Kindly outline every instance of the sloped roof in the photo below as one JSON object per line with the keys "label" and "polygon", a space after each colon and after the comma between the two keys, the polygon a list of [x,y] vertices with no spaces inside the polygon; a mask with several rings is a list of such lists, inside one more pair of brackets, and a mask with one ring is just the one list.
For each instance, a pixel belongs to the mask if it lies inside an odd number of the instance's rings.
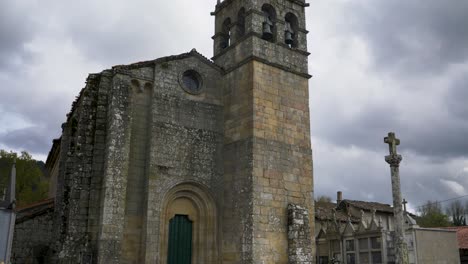
{"label": "sloped roof", "polygon": [[460,226],[456,227],[444,227],[440,229],[455,230],[457,231],[457,236],[458,244],[460,249],[468,249],[468,226]]}
{"label": "sloped roof", "polygon": [[53,197],[49,199],[43,200],[35,203],[20,207],[17,207],[15,211],[16,211],[17,214],[16,219],[16,223],[20,223],[39,215],[41,215],[50,211],[54,210],[55,201]]}
{"label": "sloped roof", "polygon": [[51,148],[47,157],[46,164],[46,168],[50,171],[54,164],[58,156],[60,151],[61,137],[60,138],[54,139],[53,139],[52,143],[53,143]]}
{"label": "sloped roof", "polygon": [[154,60],[144,61],[134,63],[126,65],[118,65],[111,67],[114,69],[122,69],[124,70],[135,69],[143,67],[150,67],[160,63],[168,62],[170,61],[184,59],[192,56],[197,58],[199,59],[208,65],[214,68],[219,71],[222,71],[222,68],[217,65],[212,61],[200,53],[195,49],[192,49],[190,52],[184,53],[177,55],[173,55],[159,58]]}
{"label": "sloped roof", "polygon": [[[315,203],[315,219],[325,221],[329,221],[333,220],[333,209],[336,209],[337,206],[336,203],[326,202],[319,202]],[[342,222],[346,222],[348,219],[348,215],[344,212],[340,210],[336,210],[336,220]],[[354,222],[359,222],[359,219],[352,217],[351,216],[351,221]]]}
{"label": "sloped roof", "polygon": [[393,207],[387,204],[385,204],[374,202],[370,202],[354,200],[347,200],[347,199],[340,202],[340,206],[343,203],[361,209],[369,211],[371,211],[375,209],[377,211],[389,213],[393,213]]}

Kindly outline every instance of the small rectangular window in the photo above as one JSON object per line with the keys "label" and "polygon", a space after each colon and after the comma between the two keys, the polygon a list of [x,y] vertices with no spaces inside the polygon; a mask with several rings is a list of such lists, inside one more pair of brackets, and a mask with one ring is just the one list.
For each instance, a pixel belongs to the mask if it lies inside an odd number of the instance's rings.
{"label": "small rectangular window", "polygon": [[368,238],[361,238],[363,239],[359,239],[359,249],[360,251],[364,251],[368,250],[369,246],[368,245]]}
{"label": "small rectangular window", "polygon": [[381,252],[372,252],[372,263],[375,264],[382,264],[382,259]]}
{"label": "small rectangular window", "polygon": [[359,256],[359,260],[361,264],[370,264],[369,253],[367,252],[363,252],[365,253],[360,253]]}
{"label": "small rectangular window", "polygon": [[381,249],[381,237],[371,237],[371,248],[374,249]]}
{"label": "small rectangular window", "polygon": [[353,253],[349,253],[347,254],[346,255],[346,263],[349,264],[356,264],[355,254]]}
{"label": "small rectangular window", "polygon": [[355,249],[355,244],[354,240],[346,240],[346,249],[347,253],[349,251],[354,251]]}

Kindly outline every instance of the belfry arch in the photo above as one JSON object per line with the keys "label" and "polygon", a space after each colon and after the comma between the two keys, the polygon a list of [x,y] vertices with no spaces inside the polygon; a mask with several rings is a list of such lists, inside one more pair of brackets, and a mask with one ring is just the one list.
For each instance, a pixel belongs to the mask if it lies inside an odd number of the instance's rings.
{"label": "belfry arch", "polygon": [[191,234],[178,234],[186,238],[190,236],[191,242],[191,252],[183,252],[183,254],[191,254],[191,264],[213,263],[217,263],[218,257],[218,226],[216,221],[217,217],[217,212],[214,200],[204,187],[195,183],[184,183],[176,186],[169,190],[164,199],[161,216],[160,249],[160,257],[161,263],[168,263],[169,254],[174,254],[169,252],[169,247],[170,241],[175,236],[174,232],[182,232],[179,230],[170,230],[170,223],[181,216],[187,218],[191,224]]}

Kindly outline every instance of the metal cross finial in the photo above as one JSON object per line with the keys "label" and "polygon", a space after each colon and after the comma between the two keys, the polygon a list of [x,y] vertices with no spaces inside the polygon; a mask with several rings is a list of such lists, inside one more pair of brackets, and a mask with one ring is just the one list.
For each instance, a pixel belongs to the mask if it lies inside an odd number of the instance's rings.
{"label": "metal cross finial", "polygon": [[388,137],[385,137],[384,140],[385,143],[389,144],[389,147],[390,155],[395,155],[397,154],[396,145],[397,147],[400,143],[400,140],[396,138],[395,134],[394,132],[390,132],[389,134],[388,132]]}
{"label": "metal cross finial", "polygon": [[402,203],[404,207],[404,212],[408,211],[407,210],[406,205],[408,203],[404,198],[402,202]]}

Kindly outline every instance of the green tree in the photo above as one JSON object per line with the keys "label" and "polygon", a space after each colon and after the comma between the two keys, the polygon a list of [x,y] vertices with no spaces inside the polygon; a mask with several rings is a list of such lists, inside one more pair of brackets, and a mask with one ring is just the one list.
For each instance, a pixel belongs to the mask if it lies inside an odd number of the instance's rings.
{"label": "green tree", "polygon": [[31,155],[24,151],[18,156],[16,153],[0,150],[0,190],[4,191],[8,183],[10,172],[14,160],[16,157],[16,202],[17,206],[22,206],[39,201],[47,197],[48,189],[48,182],[45,178],[43,172],[38,165],[37,161],[33,159]]}
{"label": "green tree", "polygon": [[467,212],[465,207],[462,204],[460,200],[454,200],[448,207],[446,211],[449,216],[450,216],[454,226],[465,226],[466,224],[466,218],[465,216]]}
{"label": "green tree", "polygon": [[422,227],[443,227],[452,226],[448,216],[442,212],[442,208],[439,202],[435,201],[435,202],[428,200],[426,204],[422,206],[418,209],[419,215],[416,220],[418,224]]}

